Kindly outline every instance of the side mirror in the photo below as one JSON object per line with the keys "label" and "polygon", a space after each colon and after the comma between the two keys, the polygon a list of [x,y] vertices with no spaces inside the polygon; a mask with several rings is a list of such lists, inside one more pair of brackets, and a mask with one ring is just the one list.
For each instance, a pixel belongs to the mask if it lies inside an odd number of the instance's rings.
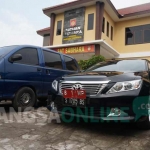
{"label": "side mirror", "polygon": [[17,61],[22,59],[22,55],[20,54],[15,54],[13,55],[9,58],[10,63],[11,62]]}

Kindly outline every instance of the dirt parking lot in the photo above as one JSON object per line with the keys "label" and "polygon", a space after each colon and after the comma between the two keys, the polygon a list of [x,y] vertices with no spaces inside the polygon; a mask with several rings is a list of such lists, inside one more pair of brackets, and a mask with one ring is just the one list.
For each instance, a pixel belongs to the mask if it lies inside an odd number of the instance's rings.
{"label": "dirt parking lot", "polygon": [[[16,114],[11,108],[11,104],[2,104],[1,106],[0,131],[1,131],[0,136],[0,150],[31,150],[29,149],[36,150],[138,150],[142,149],[149,150],[150,148],[150,131],[145,131],[136,129],[133,124],[118,124],[114,123],[104,124],[87,124],[83,122],[79,123],[74,122],[69,124],[65,123],[56,123],[56,120],[51,122],[51,117],[53,116],[43,105],[39,104],[39,108],[36,109],[29,112],[25,112],[20,114]],[[4,112],[3,106],[7,112]]]}

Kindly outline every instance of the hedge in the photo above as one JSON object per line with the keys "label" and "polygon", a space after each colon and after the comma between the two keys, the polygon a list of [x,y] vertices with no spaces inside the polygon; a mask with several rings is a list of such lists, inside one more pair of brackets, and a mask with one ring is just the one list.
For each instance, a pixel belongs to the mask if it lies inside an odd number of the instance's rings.
{"label": "hedge", "polygon": [[85,60],[81,60],[78,62],[79,66],[83,69],[81,70],[85,70],[94,65],[100,62],[106,61],[105,60],[105,58],[103,56],[99,55],[97,56],[95,55],[90,58],[91,59]]}

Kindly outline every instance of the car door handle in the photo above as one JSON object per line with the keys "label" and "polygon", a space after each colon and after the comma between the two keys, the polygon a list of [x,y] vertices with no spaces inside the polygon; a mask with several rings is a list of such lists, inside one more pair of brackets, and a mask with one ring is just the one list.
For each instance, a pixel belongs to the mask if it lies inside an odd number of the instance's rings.
{"label": "car door handle", "polygon": [[37,71],[40,72],[43,70],[41,68],[37,68]]}

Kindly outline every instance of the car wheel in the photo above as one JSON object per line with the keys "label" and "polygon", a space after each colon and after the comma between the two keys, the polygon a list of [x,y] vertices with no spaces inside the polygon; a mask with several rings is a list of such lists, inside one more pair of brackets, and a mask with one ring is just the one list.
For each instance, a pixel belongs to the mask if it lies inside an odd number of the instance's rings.
{"label": "car wheel", "polygon": [[14,109],[17,111],[31,110],[34,106],[36,102],[36,96],[34,92],[31,88],[27,87],[24,87],[20,89],[16,94],[12,104],[13,104]]}

